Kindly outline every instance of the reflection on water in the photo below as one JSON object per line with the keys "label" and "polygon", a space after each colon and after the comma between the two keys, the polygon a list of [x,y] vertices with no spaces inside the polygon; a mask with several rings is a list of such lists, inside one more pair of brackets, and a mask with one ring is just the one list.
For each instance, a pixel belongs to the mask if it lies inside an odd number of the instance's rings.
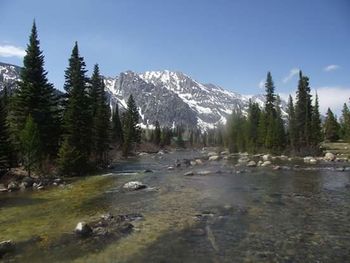
{"label": "reflection on water", "polygon": [[[167,167],[174,164],[176,159],[200,157],[198,152],[189,151],[169,154],[144,156],[117,165],[112,173],[105,176],[94,176],[73,182],[71,187],[64,189],[55,189],[39,192],[12,193],[0,196],[0,240],[12,239],[18,242],[27,240],[35,236],[40,236],[40,241],[31,243],[16,253],[15,261],[38,262],[60,262],[64,261],[87,262],[318,262],[350,262],[350,193],[350,176],[348,172],[337,172],[325,169],[321,171],[274,171],[267,169],[256,168],[244,173],[237,174],[233,165],[225,161],[208,163],[191,168],[196,171],[211,171],[210,175],[182,176],[190,168],[180,168],[170,172]],[[93,248],[84,246],[84,243],[72,245],[56,245],[64,233],[70,233],[78,221],[90,220],[108,211],[114,214],[140,213],[144,215],[144,220],[134,222],[135,228],[132,234],[119,240],[98,244]],[[125,182],[138,180],[152,187],[151,191],[144,190],[133,192],[125,192],[120,188]],[[154,173],[144,173],[144,169],[151,169]]]}

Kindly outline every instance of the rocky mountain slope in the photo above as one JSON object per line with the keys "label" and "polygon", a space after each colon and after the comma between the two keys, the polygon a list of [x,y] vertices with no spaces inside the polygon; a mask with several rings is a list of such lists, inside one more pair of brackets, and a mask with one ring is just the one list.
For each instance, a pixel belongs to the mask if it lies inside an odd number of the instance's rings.
{"label": "rocky mountain slope", "polygon": [[[131,93],[134,97],[136,102],[139,107],[139,111],[141,118],[142,126],[152,127],[154,123],[158,120],[162,126],[172,127],[178,124],[181,124],[187,127],[199,127],[203,129],[213,128],[226,123],[227,119],[234,109],[241,109],[246,115],[249,99],[263,106],[265,99],[263,95],[247,96],[226,90],[214,84],[203,84],[180,72],[165,71],[148,71],[140,74],[130,71],[124,72],[113,78],[109,77],[105,77],[106,90],[109,98],[111,107],[114,107],[118,103],[121,109],[125,110],[127,99]],[[16,82],[19,78],[20,67],[4,63],[0,63],[0,93],[6,85],[11,89],[15,88]],[[282,100],[282,109],[285,109],[286,105]]]}

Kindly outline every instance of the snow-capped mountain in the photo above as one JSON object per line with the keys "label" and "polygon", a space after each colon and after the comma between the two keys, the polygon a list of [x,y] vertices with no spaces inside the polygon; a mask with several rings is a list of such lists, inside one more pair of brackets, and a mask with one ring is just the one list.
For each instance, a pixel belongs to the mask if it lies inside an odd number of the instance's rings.
{"label": "snow-capped mountain", "polygon": [[17,80],[18,81],[19,80],[21,67],[9,64],[3,63],[0,62],[0,91],[2,91],[4,87],[11,89],[15,88]]}
{"label": "snow-capped mountain", "polygon": [[[226,123],[227,119],[233,110],[240,109],[245,115],[250,99],[263,107],[265,97],[261,95],[247,96],[226,90],[213,84],[202,84],[188,76],[180,72],[165,71],[148,71],[140,74],[130,71],[125,72],[114,78],[105,78],[105,82],[112,104],[118,103],[122,108],[126,108],[126,101],[129,95],[133,94],[135,100],[139,107],[139,111],[144,125],[152,125],[157,119],[161,125],[171,126],[175,124],[182,124],[189,127],[193,127],[197,126],[203,129],[213,128]],[[283,101],[282,108],[286,105]]]}
{"label": "snow-capped mountain", "polygon": [[[142,73],[137,73],[130,71],[120,73],[116,78],[106,77],[104,79],[107,93],[110,100],[111,107],[118,103],[121,110],[125,110],[128,97],[132,94],[139,108],[142,125],[150,127],[157,121],[163,126],[173,127],[174,125],[181,124],[188,127],[199,127],[203,129],[213,128],[226,123],[227,119],[233,110],[240,109],[245,115],[248,107],[249,99],[263,107],[265,99],[264,95],[258,95],[248,96],[226,90],[214,84],[203,84],[180,72],[176,72],[166,70],[162,71],[149,71]],[[11,89],[15,88],[20,76],[19,73],[21,68],[17,66],[3,63],[0,63],[0,93],[5,86]],[[286,103],[282,101],[282,110],[286,108]]]}

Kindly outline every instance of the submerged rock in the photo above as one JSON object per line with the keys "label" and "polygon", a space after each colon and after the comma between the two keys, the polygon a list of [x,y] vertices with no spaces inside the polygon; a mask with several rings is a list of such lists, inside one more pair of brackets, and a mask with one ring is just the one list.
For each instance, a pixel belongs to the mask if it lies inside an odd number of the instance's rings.
{"label": "submerged rock", "polygon": [[194,172],[193,171],[189,171],[185,173],[184,172],[184,176],[190,176],[194,175]]}
{"label": "submerged rock", "polygon": [[220,160],[220,156],[216,155],[211,156],[209,157],[209,161],[216,161]]}
{"label": "submerged rock", "polygon": [[0,244],[0,257],[7,253],[8,253],[14,250],[15,249],[15,245],[13,241],[11,240],[7,240],[5,241],[1,241]]}
{"label": "submerged rock", "polygon": [[79,222],[75,228],[74,232],[78,235],[85,237],[89,236],[92,232],[93,231],[89,224],[88,224],[84,222]]}
{"label": "submerged rock", "polygon": [[141,182],[137,181],[130,181],[132,182],[125,183],[123,186],[124,189],[132,191],[143,189],[147,187],[146,185]]}

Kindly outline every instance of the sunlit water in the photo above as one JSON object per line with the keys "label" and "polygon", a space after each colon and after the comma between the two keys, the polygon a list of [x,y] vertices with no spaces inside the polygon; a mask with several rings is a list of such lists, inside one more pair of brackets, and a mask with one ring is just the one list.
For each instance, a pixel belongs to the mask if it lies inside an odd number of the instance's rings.
{"label": "sunlit water", "polygon": [[[34,237],[40,237],[40,241],[32,242],[3,259],[12,262],[274,262],[350,262],[350,172],[339,172],[325,169],[321,171],[274,171],[270,168],[253,168],[244,173],[236,173],[237,168],[229,161],[207,162],[203,165],[187,168],[177,168],[171,172],[166,168],[174,164],[176,159],[200,157],[200,152],[184,151],[162,155],[152,155],[140,157],[118,164],[110,174],[96,176],[75,180],[70,187],[49,189],[42,191],[0,194],[0,240],[12,239],[17,243],[25,242]],[[132,233],[120,239],[106,242],[100,242],[93,247],[82,242],[68,243],[61,242],[62,236],[71,234],[78,221],[90,221],[107,212],[115,214],[142,213],[144,219],[133,222],[135,227]],[[121,188],[125,182],[138,180],[148,185],[151,189],[125,193]],[[188,170],[200,171],[209,170],[213,172],[209,175],[183,176]],[[143,173],[144,169],[152,169],[154,173]]]}

